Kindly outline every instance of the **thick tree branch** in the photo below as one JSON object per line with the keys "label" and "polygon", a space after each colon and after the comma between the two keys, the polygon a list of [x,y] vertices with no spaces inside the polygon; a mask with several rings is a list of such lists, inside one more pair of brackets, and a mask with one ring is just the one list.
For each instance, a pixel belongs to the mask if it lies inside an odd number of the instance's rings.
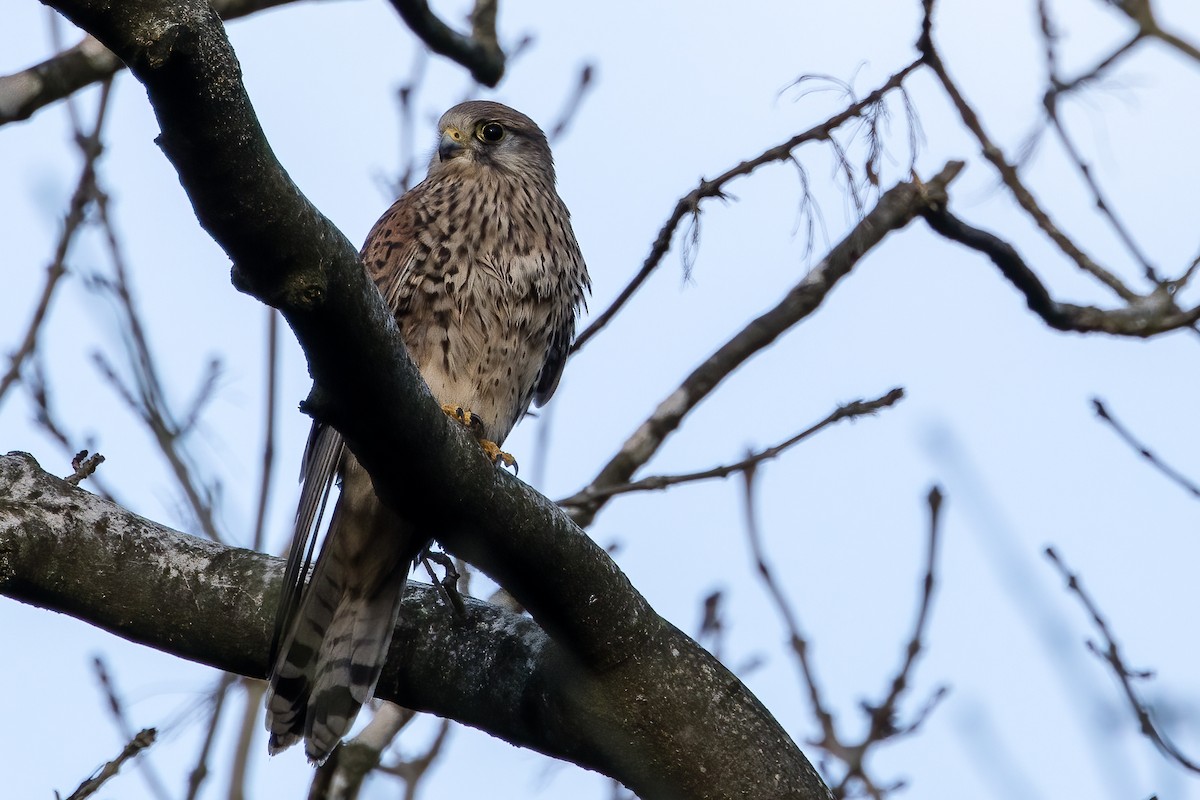
{"label": "thick tree branch", "polygon": [[[532,745],[549,729],[563,732],[553,747],[567,759],[590,762],[647,798],[761,796],[765,779],[776,796],[825,797],[821,781],[781,727],[737,679],[697,645],[655,613],[614,563],[551,502],[489,462],[464,428],[450,421],[435,402],[408,357],[391,315],[344,236],[305,199],[275,159],[249,104],[234,56],[217,15],[202,0],[130,0],[116,12],[106,0],[53,0],[57,8],[119,55],[145,87],[162,129],[160,145],[176,169],[202,225],[232,258],[235,285],[282,310],[307,355],[315,386],[306,408],[338,429],[371,475],[381,499],[421,527],[435,531],[448,549],[480,567],[513,595],[552,639],[542,657],[553,659],[563,691],[534,682],[507,706],[521,711],[509,724],[521,729],[511,740]],[[480,709],[460,699],[497,690],[489,674],[501,652],[488,640],[454,664],[438,659],[424,641],[398,635],[381,687],[408,687],[394,695],[401,704],[422,707],[409,692],[432,690],[405,679],[428,670],[458,673],[444,700],[449,717],[476,720]],[[267,650],[265,620],[255,617],[230,639],[253,635],[254,642],[227,655],[261,675]],[[262,562],[238,559],[242,569],[257,571],[248,582],[263,600]],[[162,636],[167,642],[191,637],[186,629]],[[421,624],[419,609],[411,610],[411,624]]]}
{"label": "thick tree branch", "polygon": [[[755,774],[742,777],[740,786],[760,785],[763,774],[778,775],[783,797],[824,797],[817,777],[780,728],[773,733],[747,728],[736,709],[748,706],[752,716],[769,718],[732,676],[695,647],[665,655],[688,640],[673,629],[662,631],[660,643],[638,651],[636,660],[661,673],[652,682],[636,668],[600,672],[583,668],[531,620],[482,601],[468,600],[466,623],[450,612],[432,587],[411,583],[377,696],[474,725],[509,741],[644,786],[643,797],[743,797],[725,784],[738,765],[722,762],[717,751],[754,765]],[[80,618],[130,640],[221,669],[259,678],[266,675],[268,645],[282,572],[282,560],[182,534],[160,526],[45,473],[24,453],[0,457],[0,594]],[[633,694],[621,703],[638,705],[642,727],[666,726],[682,751],[680,760],[698,759],[708,769],[705,784],[663,785],[647,773],[662,768],[649,763],[634,767],[628,760],[671,758],[660,746],[625,754],[609,740],[623,726],[621,709],[614,706],[614,682]],[[682,684],[680,693],[695,697],[679,717],[661,715],[659,682]],[[698,737],[709,735],[718,715],[731,725],[705,749]],[[765,750],[767,760],[728,746],[731,741]],[[645,747],[645,734],[634,734]]]}
{"label": "thick tree branch", "polygon": [[[110,78],[125,67],[120,59],[92,36],[87,35],[76,45],[24,70],[0,77],[0,125],[27,119],[45,106],[61,100],[90,85]],[[291,0],[212,0],[212,6],[223,19],[233,19],[295,1]]]}
{"label": "thick tree branch", "polygon": [[[89,34],[76,45],[26,69],[0,77],[0,125],[27,119],[46,106],[63,99],[88,86],[111,77],[126,66],[121,60],[95,38]],[[431,50],[465,67],[480,84],[495,87],[503,75],[506,59],[496,37],[497,3],[493,0],[479,0],[472,16],[472,36],[456,33],[437,17],[423,0],[393,0],[393,4],[407,26]],[[212,0],[211,5],[224,20],[231,20],[298,0]]]}

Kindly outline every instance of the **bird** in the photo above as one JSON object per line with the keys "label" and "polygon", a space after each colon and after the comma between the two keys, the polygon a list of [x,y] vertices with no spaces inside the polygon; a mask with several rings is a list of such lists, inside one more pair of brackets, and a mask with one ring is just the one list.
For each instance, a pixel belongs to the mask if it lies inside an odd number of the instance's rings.
{"label": "bird", "polygon": [[[496,102],[474,99],[449,108],[437,123],[438,140],[424,180],[398,198],[372,227],[360,252],[361,262],[394,314],[409,355],[445,412],[471,430],[492,462],[515,467],[515,460],[499,447],[531,405],[547,403],[557,387],[591,283],[566,207],[558,194],[553,160],[547,136],[529,116]],[[421,530],[377,499],[369,476],[330,426],[315,422],[303,459],[301,496],[277,621],[276,648],[266,700],[269,753],[276,754],[303,739],[308,760],[321,765],[350,729],[363,704],[372,698],[397,621],[408,572],[437,531]],[[325,506],[337,481],[340,488],[326,535],[306,588],[303,583]]]}

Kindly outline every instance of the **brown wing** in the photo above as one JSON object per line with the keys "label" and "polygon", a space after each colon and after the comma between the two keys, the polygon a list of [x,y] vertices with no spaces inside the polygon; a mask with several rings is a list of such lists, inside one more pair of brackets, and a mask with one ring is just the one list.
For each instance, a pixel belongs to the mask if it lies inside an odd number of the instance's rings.
{"label": "brown wing", "polygon": [[408,301],[415,288],[414,264],[428,255],[429,246],[421,241],[420,230],[428,228],[428,220],[422,218],[418,199],[425,187],[423,183],[399,198],[378,220],[366,237],[360,257],[369,275],[376,284],[390,309],[398,316],[408,311]]}
{"label": "brown wing", "polygon": [[533,397],[534,404],[539,407],[545,405],[556,391],[563,372],[575,330],[575,322],[574,315],[565,317],[551,334],[546,359],[538,375]]}

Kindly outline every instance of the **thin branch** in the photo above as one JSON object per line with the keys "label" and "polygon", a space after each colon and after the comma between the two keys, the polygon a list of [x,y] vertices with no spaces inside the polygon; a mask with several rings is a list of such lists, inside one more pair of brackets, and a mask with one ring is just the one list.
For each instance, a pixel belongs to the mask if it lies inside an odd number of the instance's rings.
{"label": "thin branch", "polygon": [[736,178],[747,176],[763,165],[776,162],[794,162],[793,150],[806,143],[816,141],[831,141],[833,132],[842,125],[867,113],[890,92],[900,87],[909,74],[923,64],[918,60],[901,69],[874,91],[827,120],[727,170],[712,180],[701,180],[697,187],[678,200],[671,214],[661,227],[648,255],[639,271],[608,308],[597,317],[576,339],[571,352],[576,353],[592,338],[604,328],[637,291],[659,265],[669,250],[676,231],[686,216],[694,223],[698,222],[701,200],[713,198],[725,199],[725,186]]}
{"label": "thin branch", "polygon": [[809,438],[821,430],[843,420],[870,415],[893,405],[904,397],[903,388],[895,388],[884,395],[873,400],[856,400],[840,406],[820,421],[782,442],[749,455],[740,461],[702,471],[681,474],[652,476],[625,484],[589,489],[559,501],[558,505],[569,508],[586,505],[597,500],[631,492],[660,490],[680,484],[719,478],[726,478],[733,474],[745,471],[777,457],[795,445]]}
{"label": "thin branch", "polygon": [[381,771],[401,778],[405,781],[404,800],[415,800],[421,781],[427,774],[430,768],[442,753],[451,728],[450,721],[443,719],[440,723],[437,734],[424,753],[413,758],[381,767]]}
{"label": "thin branch", "polygon": [[[107,707],[120,733],[132,742],[141,734],[133,735],[133,727],[127,715],[122,701],[103,659],[96,655],[93,659],[93,667],[98,681],[107,701]],[[141,773],[152,796],[160,800],[166,800],[170,797],[162,781],[149,763],[143,761]]]}
{"label": "thin branch", "polygon": [[505,55],[498,43],[496,31],[497,0],[476,0],[471,17],[472,35],[467,36],[452,29],[434,14],[426,0],[391,0],[392,5],[407,25],[425,44],[433,52],[445,56],[467,68],[476,82],[494,88],[503,76],[505,67]]}
{"label": "thin branch", "polygon": [[1141,32],[1137,32],[1128,40],[1116,48],[1090,69],[1069,80],[1057,79],[1049,91],[1058,97],[1062,97],[1082,87],[1098,81],[1101,77],[1133,50],[1145,37]]}
{"label": "thin branch", "polygon": [[229,786],[227,794],[228,800],[243,800],[246,796],[245,786],[248,768],[254,757],[251,748],[255,740],[255,734],[259,729],[258,719],[262,707],[266,684],[262,681],[245,679],[241,681],[245,693],[243,710],[238,735],[233,748],[233,762],[230,769]]}
{"label": "thin branch", "polygon": [[758,523],[754,498],[755,480],[755,469],[751,468],[742,473],[744,481],[744,508],[747,539],[756,570],[786,630],[792,652],[795,657],[806,687],[815,717],[822,731],[822,738],[828,742],[837,739],[833,714],[825,704],[814,669],[808,657],[809,642],[801,632],[799,621],[791,604],[776,581],[768,562]]}
{"label": "thin branch", "polygon": [[750,322],[689,375],[627,440],[580,495],[596,493],[598,498],[576,506],[571,511],[573,520],[583,527],[589,525],[606,501],[602,494],[607,488],[627,484],[637,470],[653,456],[672,432],[679,427],[685,416],[738,367],[818,308],[835,285],[850,272],[862,257],[892,231],[902,228],[924,209],[944,205],[947,185],[962,168],[962,162],[951,162],[927,184],[917,180],[896,185],[881,195],[877,203],[777,305]]}
{"label": "thin branch", "polygon": [[1158,22],[1153,10],[1151,0],[1105,0],[1108,4],[1118,9],[1137,25],[1143,35],[1157,38],[1187,57],[1200,62],[1200,48],[1176,35],[1163,29]]}
{"label": "thin branch", "polygon": [[1111,415],[1103,402],[1098,398],[1093,398],[1092,401],[1096,415],[1114,430],[1118,436],[1154,467],[1169,479],[1184,489],[1194,497],[1200,499],[1200,487],[1180,472],[1159,459],[1148,447],[1134,436],[1132,432]]}
{"label": "thin branch", "polygon": [[236,677],[231,673],[223,673],[213,690],[212,697],[213,706],[209,721],[196,764],[190,772],[188,776],[186,800],[195,800],[203,782],[208,775],[208,759],[228,694],[229,689]]}
{"label": "thin branch", "polygon": [[258,503],[254,526],[252,549],[262,551],[265,537],[265,523],[271,489],[275,450],[275,432],[278,386],[278,315],[274,309],[266,307],[267,319],[266,397],[264,403],[264,425],[260,482]]}
{"label": "thin branch", "polygon": [[182,492],[188,508],[203,533],[215,541],[225,541],[217,523],[216,506],[217,485],[206,483],[201,479],[185,441],[194,428],[203,409],[214,396],[220,365],[213,361],[202,379],[187,415],[181,419],[170,406],[157,362],[134,297],[129,270],[108,209],[108,197],[98,188],[96,205],[100,223],[104,231],[113,272],[112,280],[96,278],[93,282],[96,287],[107,291],[116,302],[126,358],[132,375],[132,386],[126,386],[108,360],[100,353],[93,353],[93,359],[101,373],[152,434]]}
{"label": "thin branch", "polygon": [[96,453],[91,455],[86,449],[78,452],[72,460],[71,465],[74,471],[71,475],[67,476],[64,480],[72,485],[78,486],[80,482],[94,474],[98,468],[106,459],[102,454]]}
{"label": "thin branch", "polygon": [[583,101],[586,97],[593,84],[594,70],[592,64],[584,64],[573,87],[571,92],[559,113],[557,121],[549,128],[548,139],[552,144],[558,141],[563,137],[578,113]]}
{"label": "thin branch", "polygon": [[927,499],[929,510],[929,531],[926,564],[916,618],[905,653],[905,660],[893,680],[891,688],[883,703],[870,709],[872,720],[868,740],[881,741],[892,736],[913,733],[946,693],[945,687],[939,687],[913,723],[903,728],[897,728],[895,723],[900,697],[908,687],[909,678],[921,649],[930,612],[935,584],[935,574],[940,538],[940,525],[943,496],[939,488],[935,486],[930,489]]}
{"label": "thin branch", "polygon": [[74,140],[83,158],[83,163],[78,181],[71,197],[53,257],[47,269],[46,279],[29,324],[19,346],[9,357],[9,366],[0,380],[0,405],[9,390],[18,380],[25,360],[35,351],[39,333],[47,316],[54,293],[66,271],[66,260],[76,236],[86,220],[87,212],[97,198],[96,169],[98,160],[103,152],[101,136],[111,93],[111,81],[105,81],[102,86],[95,119],[91,132],[86,134],[79,126],[74,128]]}
{"label": "thin branch", "polygon": [[1139,696],[1133,685],[1134,680],[1150,678],[1153,674],[1144,670],[1130,670],[1122,658],[1119,648],[1106,621],[1095,602],[1084,590],[1078,575],[1070,571],[1054,549],[1050,547],[1044,551],[1066,582],[1068,589],[1078,597],[1103,639],[1103,648],[1090,641],[1087,646],[1109,665],[1122,688],[1128,703],[1138,722],[1140,731],[1168,758],[1190,772],[1200,773],[1200,763],[1186,756],[1154,722],[1150,708]]}
{"label": "thin branch", "polygon": [[[26,389],[34,408],[34,421],[69,455],[73,468],[80,456],[81,450],[76,450],[78,437],[70,434],[60,420],[52,403],[44,368],[36,352],[28,367],[27,373],[23,378]],[[91,474],[82,477],[90,478],[90,484],[93,492],[108,499],[114,499],[114,493],[107,487],[99,474],[93,469]],[[80,466],[99,467],[101,457],[97,454],[91,464],[87,465],[88,457],[84,458]],[[95,444],[89,440],[85,440],[90,446]]]}
{"label": "thin branch", "polygon": [[118,756],[101,767],[96,774],[84,781],[66,800],[83,800],[98,791],[106,782],[117,774],[123,764],[154,743],[157,734],[155,729],[149,728],[141,731],[133,737]]}
{"label": "thin branch", "polygon": [[1200,305],[1184,311],[1175,306],[1171,284],[1161,284],[1148,295],[1136,297],[1123,308],[1107,309],[1059,302],[1053,299],[1045,285],[1009,243],[992,234],[972,226],[953,215],[945,206],[923,208],[921,214],[934,231],[951,240],[963,244],[988,256],[999,269],[1002,275],[1026,297],[1026,305],[1054,329],[1084,333],[1100,332],[1115,335],[1146,338],[1169,331],[1192,326],[1200,317]]}
{"label": "thin branch", "polygon": [[1106,285],[1118,296],[1130,303],[1139,299],[1138,295],[1130,289],[1118,278],[1091,258],[1056,226],[1021,179],[1016,166],[1008,162],[1001,150],[988,136],[978,116],[950,77],[933,42],[932,31],[932,1],[926,0],[926,11],[922,35],[918,43],[923,62],[933,70],[965,125],[972,133],[980,145],[982,154],[993,166],[1018,203],[1050,239],[1079,267]]}
{"label": "thin branch", "polygon": [[863,702],[862,709],[868,717],[868,730],[859,742],[847,742],[837,729],[834,715],[825,703],[808,652],[809,643],[800,631],[798,619],[768,563],[757,519],[754,500],[755,471],[753,467],[743,472],[745,481],[744,502],[747,537],[758,574],[784,626],[820,730],[820,735],[809,742],[842,763],[844,770],[841,779],[830,787],[835,797],[846,797],[854,787],[878,800],[904,785],[902,780],[886,786],[879,785],[866,770],[869,753],[878,745],[916,732],[948,692],[945,686],[937,688],[910,722],[904,725],[897,724],[899,702],[908,687],[917,658],[921,651],[930,614],[936,581],[935,574],[940,538],[940,514],[943,497],[937,486],[931,489],[927,498],[930,519],[926,562],[915,619],[902,664],[891,681],[890,689],[882,702],[876,705]]}
{"label": "thin branch", "polygon": [[[1145,277],[1156,284],[1161,282],[1154,267],[1126,227],[1117,216],[1113,207],[1102,191],[1090,165],[1084,161],[1082,155],[1069,135],[1058,113],[1058,100],[1060,92],[1055,89],[1062,85],[1058,73],[1056,45],[1056,33],[1048,5],[1048,0],[1038,0],[1038,5],[1047,71],[1047,78],[1051,88],[1044,95],[1043,104],[1049,121],[1067,155],[1091,193],[1094,204],[1130,254],[1141,266]],[[1117,58],[1115,52],[1110,59],[1102,62],[1101,66],[1111,63]],[[1130,45],[1119,47],[1118,52],[1125,52]]]}

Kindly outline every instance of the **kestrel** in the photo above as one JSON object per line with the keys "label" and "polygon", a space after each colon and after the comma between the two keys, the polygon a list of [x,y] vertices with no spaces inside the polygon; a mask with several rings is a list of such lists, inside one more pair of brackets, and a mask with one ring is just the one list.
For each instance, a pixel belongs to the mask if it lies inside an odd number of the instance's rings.
{"label": "kestrel", "polygon": [[[565,206],[557,193],[552,157],[546,136],[530,118],[497,102],[469,101],[448,110],[438,122],[439,141],[425,180],[399,198],[371,229],[361,252],[361,261],[393,311],[408,352],[443,409],[471,427],[492,459],[512,462],[498,447],[532,403],[545,404],[558,385],[589,279]],[[280,614],[291,620],[274,665],[266,701],[270,753],[280,752],[303,737],[309,760],[320,764],[348,731],[363,703],[372,695],[385,660],[410,567],[436,531],[419,530],[377,499],[370,479],[334,430],[318,423],[313,426],[305,456],[302,493]],[[342,488],[308,587],[299,593],[315,530],[336,474]]]}

